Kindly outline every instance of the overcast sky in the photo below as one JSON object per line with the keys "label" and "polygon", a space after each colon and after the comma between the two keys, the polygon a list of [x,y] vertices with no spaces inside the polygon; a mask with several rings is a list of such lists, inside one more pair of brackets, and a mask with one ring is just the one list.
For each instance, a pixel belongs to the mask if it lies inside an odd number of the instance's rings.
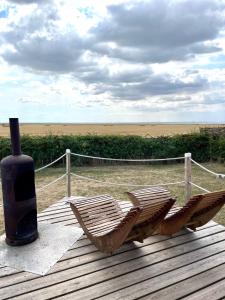
{"label": "overcast sky", "polygon": [[171,122],[225,122],[225,0],[158,0],[136,1],[98,0],[0,0],[0,122],[7,122],[9,117],[19,117],[22,122]]}

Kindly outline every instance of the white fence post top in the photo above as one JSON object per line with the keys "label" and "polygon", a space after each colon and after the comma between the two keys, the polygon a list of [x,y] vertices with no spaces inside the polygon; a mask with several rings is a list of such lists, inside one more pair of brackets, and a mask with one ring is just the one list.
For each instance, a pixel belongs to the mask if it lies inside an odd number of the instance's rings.
{"label": "white fence post top", "polygon": [[71,153],[71,150],[70,149],[66,149],[66,153]]}
{"label": "white fence post top", "polygon": [[191,153],[185,153],[185,158],[191,158]]}

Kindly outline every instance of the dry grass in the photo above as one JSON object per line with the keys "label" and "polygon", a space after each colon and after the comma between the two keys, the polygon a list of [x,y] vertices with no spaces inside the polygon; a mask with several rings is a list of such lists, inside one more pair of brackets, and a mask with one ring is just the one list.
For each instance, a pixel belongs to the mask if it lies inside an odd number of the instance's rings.
{"label": "dry grass", "polygon": [[[171,135],[198,132],[200,127],[218,127],[218,125],[190,124],[52,124],[20,124],[20,130],[22,134],[37,135],[42,136],[51,134],[58,135],[84,135],[88,134],[103,135],[129,135],[152,136]],[[7,124],[0,124],[0,136],[5,137],[9,136],[9,129]]]}
{"label": "dry grass", "polygon": [[[144,165],[112,166],[90,167],[77,167],[73,169],[73,172],[82,175],[105,181],[112,182],[134,184],[155,184],[179,181],[183,180],[184,173],[183,164],[175,164],[171,165]],[[124,193],[125,191],[135,189],[131,187],[122,187],[108,186],[93,182],[72,177],[72,195],[90,196],[100,194],[108,193],[119,199],[128,199]],[[41,211],[65,196],[65,179],[62,179],[62,181],[49,187],[45,190],[37,192],[38,206],[38,211]],[[209,174],[194,166],[193,169],[193,182],[212,191],[224,189],[225,185],[224,181],[217,180]],[[65,169],[63,168],[52,168],[37,174],[36,179],[36,188],[37,188],[50,182],[64,173]],[[171,190],[172,194],[176,196],[179,204],[182,205],[184,202],[184,186],[170,186],[169,189]],[[224,173],[224,165],[216,163],[207,163],[204,165],[218,172]],[[215,221],[224,225],[225,225],[225,208],[216,216]],[[3,220],[2,207],[0,207],[0,232],[3,232]],[[193,187],[193,194],[198,194],[199,190]],[[0,198],[0,204],[2,201]]]}

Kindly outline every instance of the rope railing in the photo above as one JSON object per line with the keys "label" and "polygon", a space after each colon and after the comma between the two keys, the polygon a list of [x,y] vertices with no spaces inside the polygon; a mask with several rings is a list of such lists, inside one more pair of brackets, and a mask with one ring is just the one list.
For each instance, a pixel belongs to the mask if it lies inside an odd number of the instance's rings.
{"label": "rope railing", "polygon": [[77,153],[75,153],[71,152],[71,155],[79,157],[89,158],[101,160],[115,161],[126,162],[148,162],[161,161],[178,160],[184,159],[184,157],[165,158],[151,159],[130,159],[112,158],[100,157],[85,155]]}
{"label": "rope railing", "polygon": [[70,172],[72,173],[70,174],[78,178],[84,179],[89,181],[93,181],[99,183],[107,185],[122,186],[140,187],[146,187],[163,186],[174,185],[178,184],[182,184],[185,182],[183,181],[173,182],[169,183],[157,184],[152,185],[144,184],[137,184],[123,183],[119,183],[104,181],[98,180],[93,178],[80,175]]}
{"label": "rope railing", "polygon": [[64,154],[60,156],[60,157],[46,165],[40,168],[35,170],[36,173],[45,169],[46,168],[51,166],[60,160],[65,156],[66,156],[65,152]]}
{"label": "rope railing", "polygon": [[43,190],[49,186],[55,183],[64,178],[67,174],[66,173],[64,174],[51,182],[39,188],[37,188],[37,190],[38,192]]}
{"label": "rope railing", "polygon": [[205,167],[199,163],[192,159],[190,160],[196,165],[202,169],[215,176],[218,178],[224,179],[225,178],[225,174],[215,173],[217,172],[212,171],[209,169]]}
{"label": "rope railing", "polygon": [[[81,179],[92,181],[106,185],[133,187],[144,187],[165,186],[174,185],[185,184],[186,196],[187,200],[190,196],[191,192],[191,186],[194,186],[208,193],[209,191],[196,184],[191,181],[191,162],[193,163],[202,169],[215,176],[218,178],[225,178],[225,174],[216,173],[205,167],[191,158],[191,153],[185,153],[185,156],[176,157],[168,158],[162,158],[136,159],[111,158],[104,157],[100,157],[87,155],[78,153],[74,153],[67,149],[65,153],[53,161],[46,165],[42,167],[35,170],[36,173],[45,169],[53,165],[64,157],[66,156],[66,173],[49,183],[37,189],[37,191],[41,191],[53,184],[57,182],[67,176],[67,196],[70,197],[71,193],[71,184],[70,175],[74,176]],[[142,184],[120,183],[112,182],[108,181],[104,181],[85,176],[79,175],[71,172],[70,159],[71,161],[71,155],[78,157],[89,158],[99,160],[109,161],[130,162],[153,162],[182,160],[183,158],[185,161],[185,180],[181,181],[148,185],[150,184]],[[0,207],[2,206],[0,203]]]}
{"label": "rope railing", "polygon": [[192,182],[190,182],[190,184],[198,188],[199,189],[208,193],[210,193],[210,191]]}

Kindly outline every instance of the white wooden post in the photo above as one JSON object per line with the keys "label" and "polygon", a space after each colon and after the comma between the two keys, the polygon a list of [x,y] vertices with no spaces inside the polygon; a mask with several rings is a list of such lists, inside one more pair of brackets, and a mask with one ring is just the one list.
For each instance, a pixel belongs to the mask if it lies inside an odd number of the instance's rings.
{"label": "white wooden post", "polygon": [[192,179],[192,175],[191,160],[191,153],[185,153],[185,201],[188,202],[191,197],[192,187],[191,183]]}
{"label": "white wooden post", "polygon": [[66,195],[68,198],[71,197],[71,153],[70,149],[66,149],[66,176],[67,174],[66,178],[67,178],[66,184],[67,188]]}

